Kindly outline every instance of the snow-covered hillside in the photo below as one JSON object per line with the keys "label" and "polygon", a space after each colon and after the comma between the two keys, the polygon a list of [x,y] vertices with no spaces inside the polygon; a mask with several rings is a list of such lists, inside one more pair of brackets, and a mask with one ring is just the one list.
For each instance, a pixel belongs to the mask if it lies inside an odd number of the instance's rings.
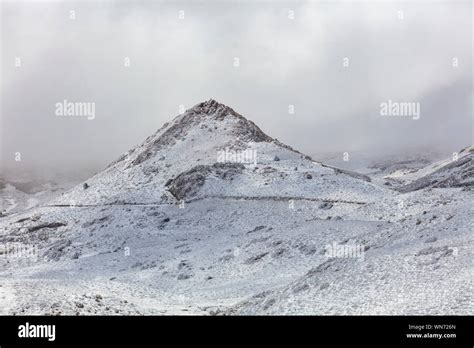
{"label": "snow-covered hillside", "polygon": [[405,182],[410,182],[399,189],[403,192],[417,190],[428,187],[470,187],[474,185],[474,145],[461,150],[458,154],[452,158],[437,162],[427,166],[417,171],[407,174],[403,176]]}
{"label": "snow-covered hillside", "polygon": [[256,125],[225,105],[211,100],[199,104],[176,118],[93,177],[41,206],[0,218],[0,314],[7,314],[300,314],[473,314],[473,267],[472,178],[472,161],[463,163],[462,171],[444,171],[445,179],[462,176],[463,185],[429,186],[402,193],[360,174],[322,164],[263,133]]}

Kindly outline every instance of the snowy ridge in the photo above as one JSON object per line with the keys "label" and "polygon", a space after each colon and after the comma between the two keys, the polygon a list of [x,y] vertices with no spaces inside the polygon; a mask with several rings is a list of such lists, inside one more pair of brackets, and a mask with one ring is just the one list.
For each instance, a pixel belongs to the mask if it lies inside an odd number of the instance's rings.
{"label": "snowy ridge", "polygon": [[412,182],[398,189],[403,192],[407,192],[428,187],[469,187],[474,185],[474,146],[471,146],[460,151],[459,157],[438,162],[421,169],[415,173],[411,174],[408,180],[412,180]]}

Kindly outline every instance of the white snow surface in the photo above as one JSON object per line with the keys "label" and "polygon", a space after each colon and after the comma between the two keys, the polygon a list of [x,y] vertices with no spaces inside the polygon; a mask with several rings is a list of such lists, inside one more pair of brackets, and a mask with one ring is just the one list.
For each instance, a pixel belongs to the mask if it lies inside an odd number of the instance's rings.
{"label": "white snow surface", "polygon": [[[473,211],[471,187],[430,187],[404,193],[364,180],[350,172],[345,173],[315,161],[266,135],[256,126],[228,107],[211,100],[197,105],[162,128],[100,173],[45,204],[0,218],[0,314],[107,315],[132,314],[222,314],[226,315],[261,314],[473,314]],[[226,148],[237,151],[256,150],[257,163],[218,163],[218,152]],[[327,251],[334,245],[362,250],[358,255],[334,255]],[[27,257],[17,250],[31,251]]]}

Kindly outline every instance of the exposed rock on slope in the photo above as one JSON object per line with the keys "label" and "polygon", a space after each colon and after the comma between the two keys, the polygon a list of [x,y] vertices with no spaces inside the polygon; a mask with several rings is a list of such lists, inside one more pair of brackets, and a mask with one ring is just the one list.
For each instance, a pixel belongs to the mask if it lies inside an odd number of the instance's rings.
{"label": "exposed rock on slope", "polygon": [[210,166],[201,165],[193,167],[191,170],[181,173],[175,178],[168,181],[166,185],[169,189],[169,191],[176,199],[180,200],[194,196],[197,192],[205,183],[207,177],[213,175],[224,180],[231,180],[245,169],[244,165],[240,163],[216,163]]}

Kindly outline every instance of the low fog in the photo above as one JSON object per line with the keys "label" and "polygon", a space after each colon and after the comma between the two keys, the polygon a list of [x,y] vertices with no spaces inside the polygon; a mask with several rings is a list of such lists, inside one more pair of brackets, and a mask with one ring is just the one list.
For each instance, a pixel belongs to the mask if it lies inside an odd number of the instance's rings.
{"label": "low fog", "polygon": [[[450,153],[471,144],[473,135],[472,118],[473,95],[472,84],[472,5],[471,1],[361,2],[251,2],[246,1],[120,2],[11,2],[1,3],[1,116],[0,120],[1,170],[10,174],[32,171],[78,174],[98,171],[179,114],[180,104],[186,109],[211,97],[231,107],[260,126],[266,133],[307,154],[342,151],[394,152],[435,150]],[[420,103],[420,117],[381,117],[379,104],[388,101]],[[95,117],[57,117],[55,104],[65,101],[95,103]],[[14,161],[19,152],[22,161]],[[292,104],[295,113],[288,113]]]}

